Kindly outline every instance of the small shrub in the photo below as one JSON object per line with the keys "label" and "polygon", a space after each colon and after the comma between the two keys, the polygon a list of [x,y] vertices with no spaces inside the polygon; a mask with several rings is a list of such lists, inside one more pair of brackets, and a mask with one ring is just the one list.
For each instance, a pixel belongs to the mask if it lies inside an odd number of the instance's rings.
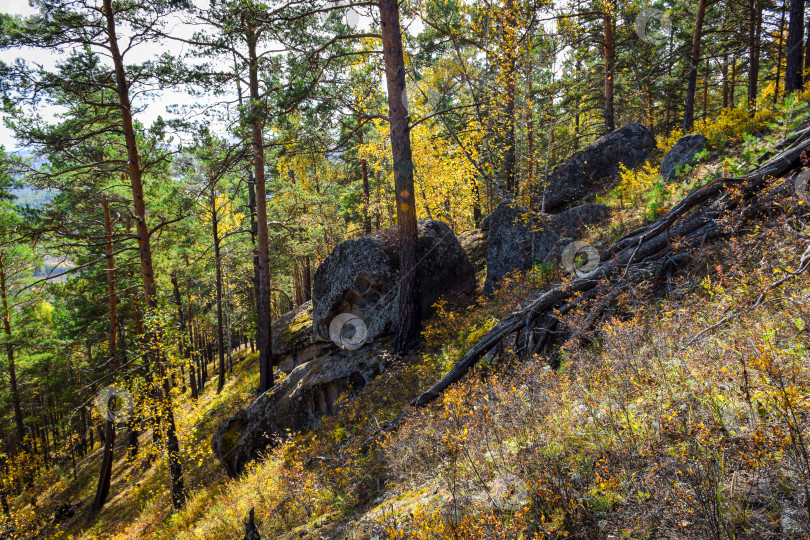
{"label": "small shrub", "polygon": [[709,146],[719,149],[725,148],[731,144],[739,143],[746,133],[750,134],[756,132],[763,126],[765,122],[758,122],[756,118],[751,119],[747,110],[743,108],[723,109],[716,120],[700,120],[694,123],[694,133],[700,133],[707,137]]}

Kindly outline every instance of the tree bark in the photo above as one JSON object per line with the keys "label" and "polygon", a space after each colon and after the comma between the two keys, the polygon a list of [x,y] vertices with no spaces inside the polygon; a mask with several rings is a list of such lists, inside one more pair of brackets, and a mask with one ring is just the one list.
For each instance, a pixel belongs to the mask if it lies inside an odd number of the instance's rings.
{"label": "tree bark", "polygon": [[710,76],[710,62],[708,58],[705,64],[704,78],[703,101],[702,119],[704,122],[707,120],[708,108],[708,95]]}
{"label": "tree bark", "polygon": [[804,56],[804,68],[805,72],[810,70],[810,17],[808,17],[806,21],[806,38]]}
{"label": "tree bark", "polygon": [[[363,210],[364,232],[367,236],[372,233],[372,226],[370,212],[370,192],[367,161],[364,159],[360,159],[363,193]],[[362,133],[358,137],[359,145],[364,143]]]}
{"label": "tree bark", "polygon": [[804,0],[790,0],[790,16],[787,43],[785,85],[785,90],[786,94],[790,93],[803,88],[802,65],[802,50],[804,26]]}
{"label": "tree bark", "polygon": [[[311,267],[311,259],[309,254],[304,257],[303,278],[303,282],[304,302],[312,300],[312,290]],[[369,222],[370,225],[370,219]]]}
{"label": "tree bark", "polygon": [[749,21],[749,62],[748,85],[748,92],[747,96],[749,113],[753,115],[757,108],[757,97],[761,38],[760,38],[762,27],[762,6],[759,0],[750,0],[749,7],[750,16]]}
{"label": "tree bark", "polygon": [[210,203],[212,206],[211,224],[214,247],[215,265],[217,313],[218,364],[218,377],[217,394],[219,394],[223,388],[225,383],[225,348],[223,328],[222,274],[221,257],[221,248],[218,227],[218,216],[215,184],[213,181],[210,188]]}
{"label": "tree bark", "polygon": [[9,376],[9,389],[11,394],[15,425],[15,433],[19,445],[24,449],[25,446],[24,439],[25,430],[17,379],[15,359],[15,351],[12,333],[11,322],[11,315],[8,302],[7,273],[7,262],[6,255],[2,249],[0,249],[0,299],[2,302],[3,314],[3,326],[6,339],[5,348],[8,362]]}
{"label": "tree bark", "polygon": [[517,195],[519,190],[516,167],[517,162],[516,127],[516,102],[517,72],[516,68],[517,42],[514,0],[506,0],[504,9],[505,15],[502,38],[506,44],[504,48],[506,56],[504,60],[505,78],[505,103],[504,107],[505,125],[504,181],[506,190],[512,196]]}
{"label": "tree bark", "polygon": [[197,400],[199,396],[197,386],[195,368],[192,356],[190,335],[187,327],[185,314],[182,303],[182,299],[179,287],[179,281],[176,273],[172,273],[171,280],[173,287],[174,300],[178,311],[178,321],[181,338],[180,345],[180,353],[186,362],[189,368],[189,381],[192,399]]}
{"label": "tree bark", "polygon": [[256,47],[258,37],[255,29],[248,27],[246,33],[249,57],[249,87],[251,103],[251,130],[256,198],[258,285],[257,309],[260,313],[258,320],[259,324],[258,333],[259,363],[260,378],[258,392],[263,394],[274,385],[273,370],[271,324],[271,288],[269,258],[269,238],[267,212],[265,170],[265,155],[262,131],[262,121],[258,74],[258,59]]}
{"label": "tree bark", "polygon": [[731,56],[731,72],[729,104],[731,108],[735,108],[736,79],[736,61],[735,56],[733,53]]}
{"label": "tree bark", "polygon": [[781,17],[778,30],[779,32],[779,37],[777,43],[777,49],[776,72],[775,85],[773,97],[773,104],[776,105],[778,101],[779,91],[779,86],[781,75],[782,62],[783,42],[786,8],[784,1],[783,3],[781,13]]}
{"label": "tree bark", "polygon": [[87,432],[87,411],[86,406],[82,405],[82,406],[79,410],[79,443],[81,455],[84,456],[88,453]]}
{"label": "tree bark", "polygon": [[399,18],[398,0],[380,0],[379,7],[383,41],[383,49],[388,96],[389,114],[396,196],[398,230],[400,246],[399,318],[393,352],[397,356],[405,355],[417,345],[421,327],[421,311],[417,263],[417,227],[414,188],[414,172],[409,132],[409,117],[404,103],[406,79]]}
{"label": "tree bark", "polygon": [[685,134],[692,130],[694,123],[694,112],[698,65],[700,60],[700,49],[703,25],[708,0],[700,0],[697,13],[690,55],[690,72],[689,72],[684,115],[683,130]]}
{"label": "tree bark", "polygon": [[722,59],[722,105],[723,109],[728,108],[729,98],[729,56],[728,52],[724,52]]}
{"label": "tree bark", "polygon": [[[141,274],[146,308],[151,311],[157,309],[157,300],[150,239],[150,232],[147,225],[140,158],[132,116],[132,110],[129,93],[129,85],[126,75],[123,57],[119,49],[112,0],[103,0],[103,11],[106,19],[109,50],[115,69],[116,92],[118,97],[122,119],[121,127],[124,136],[128,160],[127,164],[131,187],[138,240]],[[168,380],[164,372],[160,355],[155,354],[155,370],[162,381],[162,395],[158,395],[159,401],[164,407],[167,421],[166,432],[173,506],[179,510],[185,503],[185,495],[182,466],[179,460],[179,447],[170,396]]]}
{"label": "tree bark", "polygon": [[[105,241],[105,253],[108,290],[108,312],[109,318],[108,341],[108,352],[111,377],[114,377],[117,370],[117,294],[113,239],[113,224],[110,211],[109,200],[106,195],[102,195],[102,204]],[[95,513],[102,509],[108,497],[110,488],[113,464],[113,454],[115,438],[115,430],[114,417],[110,407],[113,403],[107,403],[107,417],[105,421],[104,447],[101,470],[95,498],[90,510]],[[111,402],[116,398],[111,397]]]}
{"label": "tree bark", "polygon": [[260,295],[259,286],[259,272],[257,240],[256,206],[255,183],[252,172],[249,181],[249,197],[251,228],[251,239],[253,247],[253,267],[254,271],[253,280],[253,289],[251,305],[253,305],[256,311],[256,332],[254,340],[250,340],[253,348],[254,341],[258,347],[258,334],[261,328],[264,328],[262,324],[262,312],[259,308],[259,300]]}
{"label": "tree bark", "polygon": [[612,1],[607,3],[603,15],[604,37],[604,111],[605,130],[607,134],[615,129],[614,86],[615,64],[615,51],[616,47],[614,31],[614,15],[613,11],[615,8]]}
{"label": "tree bark", "polygon": [[302,284],[301,273],[299,267],[299,260],[293,258],[293,284],[295,303],[295,308],[303,304],[303,297]]}

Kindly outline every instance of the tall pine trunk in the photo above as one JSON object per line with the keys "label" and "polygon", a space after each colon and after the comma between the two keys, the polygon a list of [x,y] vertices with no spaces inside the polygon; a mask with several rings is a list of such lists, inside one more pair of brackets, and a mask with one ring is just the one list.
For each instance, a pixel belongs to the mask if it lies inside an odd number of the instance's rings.
{"label": "tall pine trunk", "polygon": [[[138,240],[140,265],[144,297],[147,308],[150,312],[158,308],[151,249],[150,234],[147,224],[140,157],[133,123],[128,81],[126,75],[123,58],[119,48],[113,9],[112,0],[103,0],[103,9],[106,20],[109,50],[115,69],[116,92],[118,97],[122,119],[122,131],[124,136],[128,160],[127,164],[131,187]],[[181,508],[186,502],[182,466],[179,459],[179,442],[177,438],[168,380],[164,371],[160,354],[155,354],[155,371],[158,377],[162,379],[162,392],[158,395],[158,399],[164,410],[166,425],[165,433],[167,442],[170,476],[172,487],[172,503],[175,508]],[[150,339],[157,339],[154,335]]]}
{"label": "tall pine trunk", "polygon": [[6,254],[0,248],[0,301],[2,301],[3,317],[3,326],[6,342],[5,346],[8,363],[9,379],[9,388],[11,395],[15,426],[15,434],[17,438],[17,443],[24,449],[24,437],[25,431],[17,378],[16,372],[15,353],[11,324],[11,313],[9,309],[8,299],[7,274],[7,263]]}
{"label": "tall pine trunk", "polygon": [[[113,239],[113,224],[110,211],[109,200],[106,195],[102,195],[102,203],[105,245],[106,272],[108,288],[108,352],[110,367],[110,373],[114,377],[117,370],[117,290]],[[110,408],[111,403],[107,403],[107,417],[105,421],[104,446],[100,476],[94,501],[91,508],[94,513],[102,509],[109,494],[113,464],[113,454],[115,438],[115,431],[114,414]]]}
{"label": "tall pine trunk", "polygon": [[505,102],[504,107],[505,125],[504,183],[507,193],[511,196],[517,196],[519,189],[517,175],[516,110],[517,67],[516,65],[517,45],[515,10],[513,0],[507,0],[504,7],[505,15],[502,32],[502,38],[506,44],[505,49],[506,58],[504,63],[505,75]]}
{"label": "tall pine trunk", "polygon": [[[366,159],[360,159],[363,194],[363,212],[364,234],[368,235],[372,233],[372,227],[370,211],[370,190],[368,172],[368,165]],[[362,133],[358,134],[358,142],[361,146],[364,142]]]}
{"label": "tall pine trunk", "polygon": [[806,34],[806,40],[804,49],[804,71],[807,72],[810,68],[810,17],[808,17],[806,23],[807,28],[805,32]]}
{"label": "tall pine trunk", "polygon": [[605,132],[615,131],[614,83],[615,67],[615,51],[616,47],[614,31],[614,16],[613,11],[614,7],[612,2],[608,2],[603,13],[604,37],[604,112]]}
{"label": "tall pine trunk", "polygon": [[723,54],[722,65],[722,105],[723,109],[728,108],[729,100],[729,91],[730,87],[729,82],[729,56],[727,52]]}
{"label": "tall pine trunk", "polygon": [[747,97],[749,113],[752,114],[757,110],[757,98],[761,43],[762,19],[762,6],[759,0],[750,0],[749,7],[750,18],[749,19],[749,37],[748,41],[749,49],[749,62],[748,85]]}
{"label": "tall pine trunk", "polygon": [[269,238],[267,212],[265,170],[265,154],[262,131],[262,121],[258,75],[257,36],[255,29],[247,28],[247,41],[249,57],[249,83],[251,119],[251,134],[254,168],[257,233],[258,294],[257,308],[260,313],[258,320],[259,324],[258,333],[259,363],[260,378],[258,392],[263,394],[274,385],[273,376],[272,341],[271,330],[271,291],[269,257]]}
{"label": "tall pine trunk", "polygon": [[198,396],[195,367],[192,357],[191,348],[191,341],[186,322],[185,312],[183,308],[177,273],[173,273],[171,277],[171,281],[173,288],[174,301],[178,311],[178,321],[181,338],[180,343],[180,353],[189,369],[189,382],[192,399],[197,400]]}
{"label": "tall pine trunk", "polygon": [[688,78],[683,127],[684,134],[691,131],[694,123],[694,113],[698,66],[700,59],[700,49],[703,25],[707,4],[707,0],[700,0],[697,13],[690,55],[690,70]]}
{"label": "tall pine trunk", "polygon": [[225,380],[225,348],[223,326],[222,274],[221,257],[221,245],[219,233],[219,229],[215,182],[212,181],[210,192],[210,203],[212,207],[211,223],[214,248],[215,264],[217,315],[218,364],[218,376],[217,393],[220,393],[224,386]]}
{"label": "tall pine trunk", "polygon": [[256,220],[256,207],[255,184],[252,172],[249,181],[249,198],[251,229],[251,239],[253,247],[253,270],[254,268],[253,282],[252,305],[256,308],[256,334],[255,338],[251,343],[255,343],[258,348],[259,335],[260,329],[264,328],[262,321],[263,313],[259,306],[260,291],[259,288],[259,270],[257,240],[258,232],[258,228]]}
{"label": "tall pine trunk", "polygon": [[379,6],[383,40],[383,49],[388,97],[391,142],[394,167],[398,230],[400,246],[399,318],[393,353],[398,356],[407,354],[417,345],[421,327],[421,303],[419,290],[417,244],[417,226],[415,206],[413,167],[409,129],[409,119],[405,104],[406,77],[400,27],[398,0],[381,0]]}
{"label": "tall pine trunk", "polygon": [[786,94],[790,93],[803,88],[802,65],[802,52],[804,25],[804,0],[790,0],[790,16],[787,43],[785,85],[785,90]]}
{"label": "tall pine trunk", "polygon": [[786,5],[783,3],[780,22],[778,29],[779,33],[776,65],[776,73],[773,98],[773,104],[776,105],[778,101],[779,93],[779,86],[781,75],[783,47],[783,41],[786,9]]}
{"label": "tall pine trunk", "polygon": [[[311,263],[311,259],[309,254],[304,257],[303,276],[303,283],[304,301],[306,302],[312,300],[312,284]],[[369,226],[371,223],[369,217]]]}

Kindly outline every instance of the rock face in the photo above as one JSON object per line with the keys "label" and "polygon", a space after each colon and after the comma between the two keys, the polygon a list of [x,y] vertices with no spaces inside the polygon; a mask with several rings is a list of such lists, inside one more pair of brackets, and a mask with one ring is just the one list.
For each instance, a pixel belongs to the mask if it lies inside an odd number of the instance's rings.
{"label": "rock face", "polygon": [[[313,281],[313,325],[316,337],[323,340],[330,340],[330,322],[340,314],[351,314],[363,320],[367,330],[365,337],[368,341],[392,331],[398,311],[399,259],[399,242],[396,228],[390,228],[362,238],[350,240],[337,246],[317,269]],[[419,221],[418,226],[418,268],[423,312],[427,313],[431,306],[442,294],[460,292],[471,293],[475,287],[475,273],[469,258],[455,236],[446,224],[438,221]]]}
{"label": "rock face", "polygon": [[659,170],[660,174],[667,180],[673,180],[676,175],[676,171],[679,166],[685,165],[690,163],[696,154],[704,149],[708,140],[704,135],[698,134],[689,134],[679,139],[666,155],[663,160]]}
{"label": "rock face", "polygon": [[480,229],[474,229],[462,232],[458,236],[459,243],[467,254],[473,266],[476,273],[486,268],[487,232]]}
{"label": "rock face", "polygon": [[582,234],[585,225],[596,223],[607,217],[608,207],[596,204],[586,204],[555,215],[532,213],[509,201],[503,201],[491,215],[486,258],[487,274],[484,289],[485,295],[493,292],[498,281],[510,272],[529,270],[535,262],[541,262],[557,245],[561,238],[577,237]]}
{"label": "rock face", "polygon": [[539,189],[536,195],[535,207],[542,208],[547,212],[553,212],[566,204],[580,199],[596,181],[617,174],[622,163],[628,168],[632,168],[645,160],[656,145],[654,136],[643,126],[637,123],[633,123],[605,135],[575,154],[552,171],[544,189]]}
{"label": "rock face", "polygon": [[340,397],[353,398],[373,379],[383,372],[385,359],[382,345],[375,348],[368,346],[363,349],[322,356],[298,366],[285,378],[251,404],[220,424],[211,440],[213,452],[222,463],[231,477],[241,474],[246,464],[258,457],[288,432],[296,432],[317,426],[324,415],[335,413]]}
{"label": "rock face", "polygon": [[297,308],[283,315],[272,324],[272,339],[274,364],[285,373],[289,373],[296,367],[311,360],[318,355],[327,353],[336,349],[331,342],[317,341],[312,331],[312,315],[313,307],[311,302],[306,302]]}

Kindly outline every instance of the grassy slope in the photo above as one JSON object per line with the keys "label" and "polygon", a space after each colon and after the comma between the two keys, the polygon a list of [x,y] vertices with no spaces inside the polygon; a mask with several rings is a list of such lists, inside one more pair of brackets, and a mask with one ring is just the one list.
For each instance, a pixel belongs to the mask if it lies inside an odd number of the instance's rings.
{"label": "grassy slope", "polygon": [[[31,492],[38,492],[36,508],[24,497],[14,501],[15,515],[22,517],[20,532],[39,531],[40,535],[51,538],[142,538],[158,535],[172,512],[169,496],[169,480],[166,461],[162,454],[151,447],[152,435],[149,430],[139,436],[141,450],[136,461],[126,460],[126,432],[117,435],[112,485],[107,504],[96,517],[88,512],[95,493],[101,461],[102,450],[97,438],[93,451],[76,461],[76,479],[70,462],[50,471],[37,480],[37,485]],[[258,375],[257,356],[244,349],[234,353],[234,375],[228,379],[222,394],[217,395],[215,377],[208,382],[198,402],[191,401],[188,397],[175,390],[176,415],[188,491],[192,494],[190,508],[200,496],[214,493],[227,483],[227,479],[210,450],[210,436],[221,421],[232,413],[252,396]],[[52,521],[54,509],[67,502],[78,506],[75,517],[57,527]]]}
{"label": "grassy slope", "polygon": [[[462,306],[443,306],[426,328],[427,347],[370,384],[362,395],[310,433],[298,436],[276,449],[235,482],[227,480],[210,451],[209,439],[219,421],[250,400],[257,375],[253,356],[239,362],[220,397],[211,383],[197,405],[181,398],[178,417],[190,496],[188,505],[176,515],[169,510],[168,477],[163,457],[126,464],[119,449],[110,502],[95,520],[85,513],[94,489],[101,450],[77,463],[78,481],[71,481],[67,467],[60,482],[55,472],[39,500],[84,501],[80,514],[66,525],[66,535],[78,538],[240,538],[249,508],[254,508],[261,533],[268,538],[369,537],[461,538],[568,537],[798,537],[808,524],[803,495],[810,482],[810,462],[806,459],[810,399],[807,332],[810,280],[802,275],[769,296],[767,302],[711,332],[699,333],[730,313],[749,305],[766,286],[795,268],[804,249],[803,238],[789,231],[810,234],[800,218],[805,208],[790,203],[775,218],[733,230],[730,241],[710,246],[692,264],[689,277],[673,277],[662,300],[661,283],[645,285],[620,296],[616,312],[585,345],[560,350],[562,368],[553,372],[540,357],[512,366],[486,365],[428,410],[411,411],[396,431],[382,434],[377,427],[398,416],[404,403],[424,389],[521,298],[518,292],[550,278],[547,270],[506,287],[499,297]],[[659,186],[634,186],[643,196],[615,216],[612,224],[592,232],[592,240],[606,240],[631,224],[668,206]],[[771,141],[753,140],[732,152],[740,161]],[[725,156],[700,165],[700,174],[729,167]],[[577,326],[574,314],[564,322]]]}

